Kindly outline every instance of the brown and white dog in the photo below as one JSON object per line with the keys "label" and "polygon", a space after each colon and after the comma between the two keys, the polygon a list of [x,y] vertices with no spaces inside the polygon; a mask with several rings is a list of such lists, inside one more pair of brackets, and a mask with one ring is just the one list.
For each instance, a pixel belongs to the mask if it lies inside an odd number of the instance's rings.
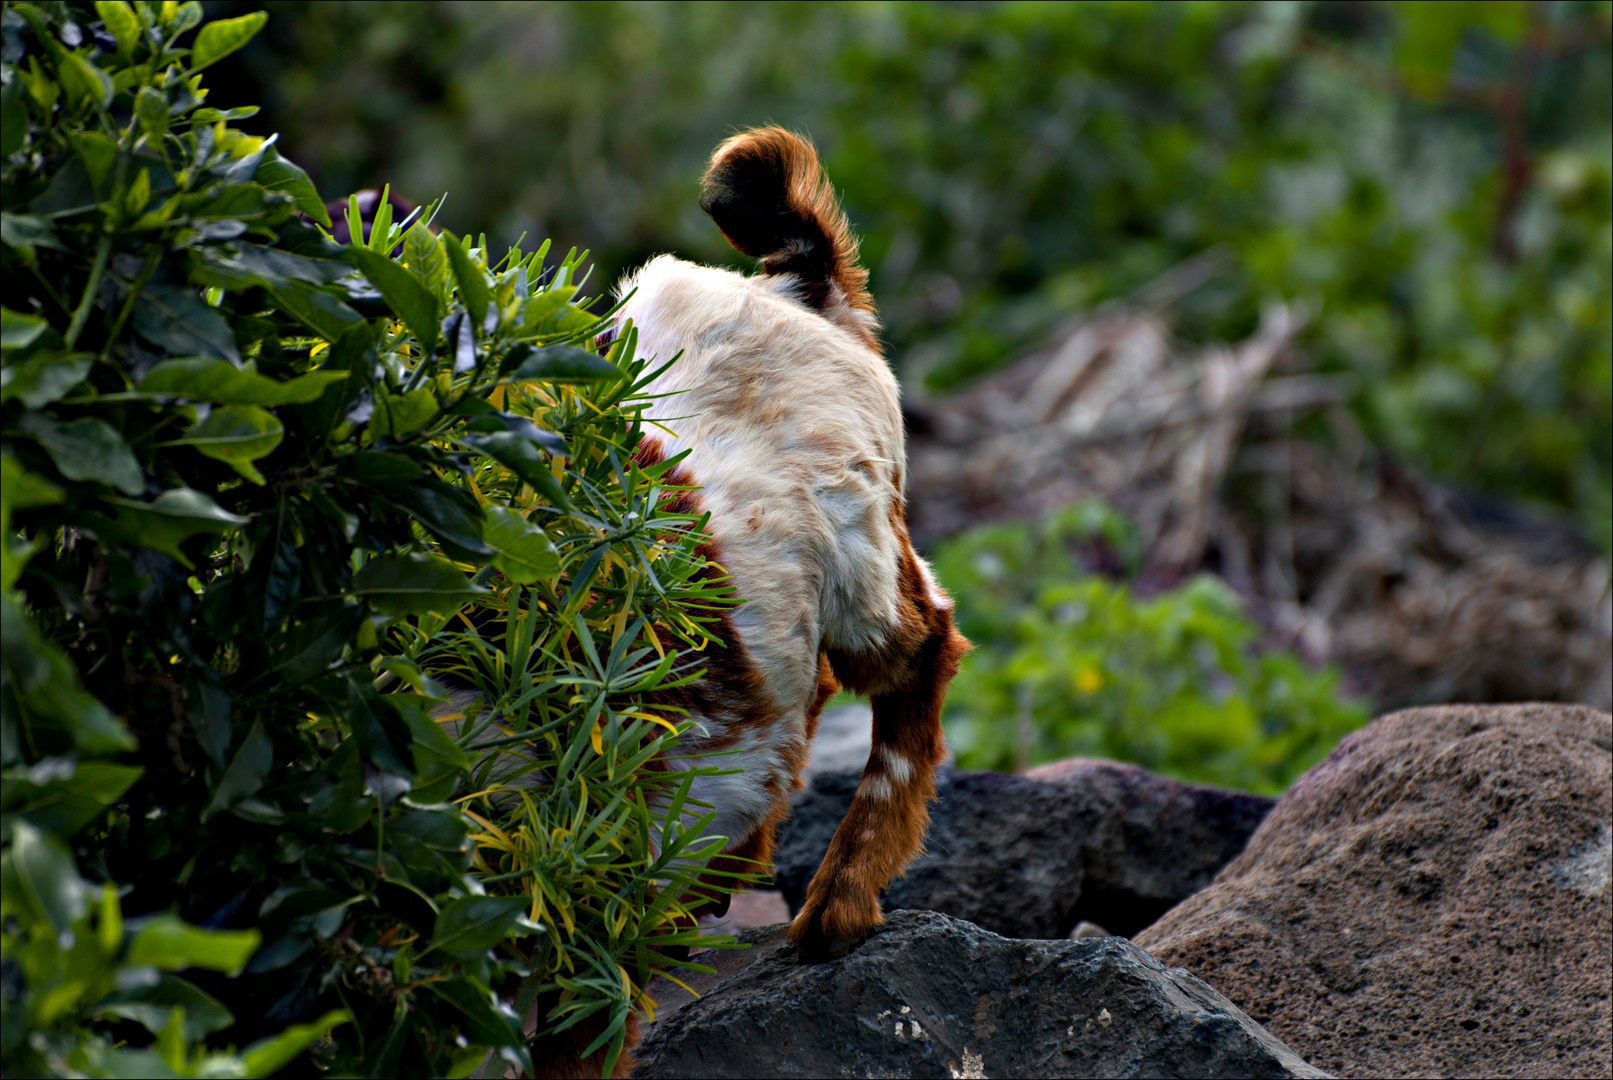
{"label": "brown and white dog", "polygon": [[731,614],[730,662],[711,669],[700,718],[709,734],[684,743],[687,751],[728,750],[718,761],[743,773],[696,781],[693,794],[718,810],[713,832],[733,838],[729,852],[770,862],[774,829],[799,781],[822,703],[839,685],[872,699],[873,745],[858,791],[791,927],[790,939],[809,960],[838,956],[857,946],[881,920],[879,894],[920,850],[934,792],[933,771],[945,755],[939,718],[945,690],[968,643],[953,628],[950,602],[910,543],[904,512],[905,443],[898,388],[876,340],[877,324],[855,242],[810,141],[770,126],[738,134],[718,146],[703,182],[702,206],[738,251],[761,260],[761,274],[750,276],[658,256],[618,286],[644,355],[681,356],[649,389],[668,394],[648,414],[678,434],[661,440],[660,454],[688,453],[681,466],[710,516],[710,555],[729,572],[744,603]]}
{"label": "brown and white dog", "polygon": [[944,693],[968,644],[953,627],[951,604],[908,539],[904,507],[905,444],[898,388],[876,338],[877,323],[854,240],[810,141],[770,126],[735,135],[715,150],[700,203],[737,250],[761,260],[761,273],[752,277],[661,255],[621,281],[619,323],[637,327],[639,353],[677,360],[647,391],[665,396],[646,414],[676,434],[646,439],[637,453],[646,462],[689,451],[669,482],[701,489],[679,496],[681,510],[710,514],[705,554],[728,571],[744,603],[727,615],[703,661],[707,676],[660,703],[680,705],[701,722],[680,744],[682,753],[726,752],[711,761],[743,772],[695,780],[692,795],[717,810],[711,832],[731,838],[726,855],[770,864],[776,827],[798,787],[822,705],[841,685],[872,700],[872,749],[858,792],[808,890],[788,937],[809,962],[839,956],[858,946],[881,920],[880,894],[921,848],[943,746],[940,717]]}

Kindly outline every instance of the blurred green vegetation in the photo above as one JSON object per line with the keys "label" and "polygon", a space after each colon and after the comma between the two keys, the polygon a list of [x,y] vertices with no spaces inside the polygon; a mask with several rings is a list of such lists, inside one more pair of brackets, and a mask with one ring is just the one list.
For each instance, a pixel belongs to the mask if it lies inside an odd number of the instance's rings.
{"label": "blurred green vegetation", "polygon": [[[221,94],[266,104],[259,118],[331,193],[389,182],[419,200],[453,192],[440,220],[458,230],[495,223],[495,244],[527,234],[592,248],[602,270],[595,287],[658,250],[714,262],[738,262],[695,206],[695,186],[709,148],[732,129],[771,120],[812,134],[862,236],[894,361],[914,392],[946,390],[993,368],[1062,319],[1134,290],[1185,257],[1221,244],[1231,270],[1186,298],[1174,329],[1187,340],[1239,337],[1251,328],[1262,299],[1306,299],[1319,309],[1306,343],[1316,368],[1354,374],[1356,416],[1377,444],[1466,489],[1567,511],[1606,549],[1613,515],[1613,338],[1609,2],[1492,3],[624,4],[271,3],[268,32],[217,70]],[[213,3],[220,16],[260,5]]]}
{"label": "blurred green vegetation", "polygon": [[1279,795],[1344,736],[1370,719],[1365,704],[1342,696],[1337,668],[1313,669],[1290,651],[1251,652],[1262,631],[1243,614],[1241,600],[1218,579],[1205,574],[1147,600],[1137,596],[1128,581],[1082,574],[1074,550],[1097,545],[1135,570],[1139,553],[1131,525],[1100,504],[1082,503],[1056,512],[1038,525],[1016,522],[976,527],[941,544],[935,555],[935,573],[954,596],[960,629],[975,643],[949,693],[945,721],[960,767],[1021,771],[1031,765],[1076,755],[1136,762],[1156,772],[1185,780]]}

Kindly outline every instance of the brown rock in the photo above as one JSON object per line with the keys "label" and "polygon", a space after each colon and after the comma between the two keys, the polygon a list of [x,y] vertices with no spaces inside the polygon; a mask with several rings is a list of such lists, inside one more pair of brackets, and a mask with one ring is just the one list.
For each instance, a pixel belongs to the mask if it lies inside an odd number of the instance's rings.
{"label": "brown rock", "polygon": [[1536,705],[1415,709],[1386,716],[1351,737],[1297,783],[1210,887],[1185,900],[1135,939],[1155,957],[1203,978],[1319,1068],[1346,1076],[1608,1076],[1612,1068],[1613,892],[1609,886],[1613,716],[1582,706]]}

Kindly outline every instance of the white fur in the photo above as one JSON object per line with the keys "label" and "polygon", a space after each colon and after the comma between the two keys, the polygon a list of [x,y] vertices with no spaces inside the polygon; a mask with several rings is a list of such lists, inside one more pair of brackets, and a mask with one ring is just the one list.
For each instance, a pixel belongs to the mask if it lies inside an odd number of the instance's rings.
{"label": "white fur", "polygon": [[858,795],[867,800],[884,802],[892,799],[893,791],[890,780],[882,775],[864,776],[859,786]]}
{"label": "white fur", "polygon": [[[869,649],[884,640],[897,621],[899,543],[892,522],[903,492],[905,443],[896,381],[881,355],[867,341],[874,317],[851,308],[836,288],[823,314],[796,300],[793,276],[750,277],[661,255],[622,282],[617,295],[631,295],[620,316],[639,329],[638,353],[664,359],[682,355],[648,390],[666,396],[647,412],[675,435],[660,434],[667,457],[685,450],[726,569],[746,602],[733,614],[739,638],[763,674],[774,705],[787,717],[782,730],[729,757],[708,760],[745,767],[746,775],[697,783],[697,795],[719,808],[721,831],[737,842],[769,811],[763,778],[783,779],[779,753],[787,743],[805,740],[805,712],[814,697],[821,649]],[[726,717],[708,717],[707,726],[719,732]]]}
{"label": "white fur", "polygon": [[879,749],[882,755],[885,769],[892,782],[899,786],[905,785],[912,780],[914,772],[913,764],[905,757],[887,745],[881,745]]}
{"label": "white fur", "polygon": [[891,523],[905,450],[896,382],[882,358],[858,336],[794,300],[778,278],[752,278],[661,256],[622,283],[621,293],[636,290],[622,314],[639,328],[639,351],[659,357],[683,356],[649,388],[652,393],[674,393],[649,411],[677,436],[665,440],[668,455],[689,449],[687,466],[699,484],[726,567],[746,602],[735,615],[741,637],[781,708],[804,708],[813,696],[820,648],[864,649],[881,642],[896,622],[898,543]]}

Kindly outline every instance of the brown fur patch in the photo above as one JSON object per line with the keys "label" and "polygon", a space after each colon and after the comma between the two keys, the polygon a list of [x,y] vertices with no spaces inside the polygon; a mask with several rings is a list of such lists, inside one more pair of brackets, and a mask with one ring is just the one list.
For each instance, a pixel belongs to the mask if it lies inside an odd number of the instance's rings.
{"label": "brown fur patch", "polygon": [[783,128],[771,126],[747,130],[724,141],[714,153],[702,184],[701,204],[737,251],[761,259],[765,274],[791,273],[800,277],[803,302],[820,311],[829,301],[829,285],[839,285],[849,307],[871,313],[874,305],[867,291],[868,272],[857,264],[858,245],[810,140]]}

